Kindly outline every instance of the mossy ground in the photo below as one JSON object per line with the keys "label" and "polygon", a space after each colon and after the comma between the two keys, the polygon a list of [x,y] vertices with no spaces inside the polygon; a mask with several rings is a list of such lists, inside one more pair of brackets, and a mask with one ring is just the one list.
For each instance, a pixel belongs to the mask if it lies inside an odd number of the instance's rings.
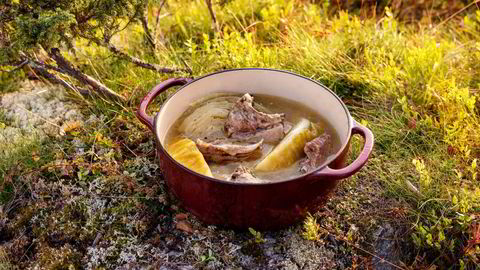
{"label": "mossy ground", "polygon": [[[0,196],[0,269],[22,268],[58,269],[109,268],[223,269],[227,267],[251,269],[279,268],[284,269],[370,269],[384,251],[378,249],[378,232],[390,225],[395,230],[389,236],[400,252],[388,259],[400,268],[417,269],[432,267],[462,269],[474,269],[479,266],[479,229],[480,193],[477,160],[480,156],[478,108],[480,48],[478,43],[480,14],[473,8],[440,23],[432,8],[413,23],[396,19],[393,15],[405,12],[393,9],[373,17],[367,12],[354,15],[339,11],[331,2],[287,1],[267,0],[259,1],[233,0],[216,7],[222,33],[214,33],[204,1],[169,1],[157,31],[160,46],[153,51],[144,40],[141,28],[134,25],[115,37],[115,42],[137,56],[168,66],[182,67],[187,64],[194,74],[163,75],[140,69],[110,56],[106,50],[78,41],[75,59],[80,67],[129,99],[127,104],[119,105],[97,98],[81,98],[72,93],[69,101],[80,106],[87,122],[67,128],[65,135],[48,137],[26,143],[0,160],[1,191]],[[218,70],[238,67],[268,67],[290,70],[320,81],[340,95],[351,111],[354,118],[368,126],[376,137],[374,151],[367,165],[356,175],[342,182],[330,201],[320,212],[311,214],[317,219],[306,227],[301,224],[276,232],[263,232],[256,237],[247,231],[231,231],[202,224],[183,210],[180,203],[168,193],[158,164],[151,134],[133,115],[141,97],[156,83],[173,76],[199,76]],[[362,145],[361,139],[354,137],[351,160],[357,155]],[[5,91],[15,90],[15,78],[6,75]],[[160,105],[172,91],[157,98],[152,114]],[[303,239],[305,230],[315,231],[313,240]],[[154,22],[158,6],[152,4],[150,18]],[[7,126],[11,123],[0,112],[0,122]]]}
{"label": "mossy ground", "polygon": [[[16,156],[23,158],[4,171],[4,202],[1,214],[1,250],[5,260],[4,265],[11,265],[20,268],[62,269],[67,267],[82,268],[156,268],[161,266],[171,269],[183,267],[222,269],[226,267],[256,269],[268,267],[291,269],[326,269],[349,267],[356,261],[364,263],[369,261],[369,257],[334,237],[312,242],[302,238],[302,224],[276,232],[262,232],[260,242],[248,231],[233,231],[202,224],[182,209],[181,204],[169,194],[158,165],[150,133],[136,121],[120,114],[110,118],[99,116],[92,117],[86,124],[68,129],[64,136],[49,138],[43,143],[38,142]],[[358,228],[351,236],[354,242],[361,240],[357,230],[368,230],[376,226],[377,218],[364,216],[365,210],[377,203],[368,185],[359,185],[353,179],[344,183],[323,212],[315,214],[323,219],[321,224],[333,230],[336,236],[351,234],[351,227]]]}

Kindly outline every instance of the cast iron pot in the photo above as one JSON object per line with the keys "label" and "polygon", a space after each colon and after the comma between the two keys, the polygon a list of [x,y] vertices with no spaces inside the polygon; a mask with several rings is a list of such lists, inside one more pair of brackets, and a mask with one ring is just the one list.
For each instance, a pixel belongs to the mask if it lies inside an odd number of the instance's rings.
{"label": "cast iron pot", "polygon": [[[313,213],[323,206],[340,181],[354,174],[364,166],[372,150],[374,137],[370,130],[353,120],[347,108],[337,95],[320,83],[294,73],[278,70],[254,68],[256,69],[238,69],[222,71],[194,79],[179,78],[169,79],[156,86],[141,102],[136,116],[155,134],[157,151],[167,184],[172,193],[182,202],[184,207],[205,223],[242,229],[250,227],[261,230],[283,228],[303,219],[308,212]],[[192,102],[214,92],[226,92],[274,95],[297,101],[315,110],[333,125],[340,137],[341,147],[332,158],[316,170],[293,179],[278,179],[274,182],[262,183],[237,183],[224,181],[205,176],[188,169],[173,159],[165,150],[165,139],[168,130]],[[146,110],[151,101],[158,95],[171,87],[183,85],[177,92],[168,98],[154,118],[147,115]],[[355,134],[362,136],[364,140],[363,150],[355,160],[347,166],[345,164],[351,138]]]}

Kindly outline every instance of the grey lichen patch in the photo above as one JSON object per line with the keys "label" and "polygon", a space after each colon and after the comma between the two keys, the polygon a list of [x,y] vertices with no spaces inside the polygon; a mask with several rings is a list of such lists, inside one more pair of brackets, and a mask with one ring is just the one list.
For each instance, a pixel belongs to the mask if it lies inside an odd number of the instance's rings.
{"label": "grey lichen patch", "polygon": [[65,124],[71,121],[80,121],[84,118],[75,105],[65,100],[65,91],[59,87],[47,86],[42,84],[26,81],[20,87],[19,91],[5,94],[1,97],[0,108],[1,112],[0,125],[0,154],[4,155],[13,153],[15,149],[23,146],[33,140],[40,140],[49,135],[57,136],[64,133]]}
{"label": "grey lichen patch", "polygon": [[164,242],[160,241],[161,245],[165,243],[166,251],[170,260],[161,262],[172,267],[180,267],[185,264],[189,264],[201,269],[335,269],[334,253],[330,251],[322,244],[305,240],[299,235],[299,226],[274,232],[265,232],[264,241],[258,244],[249,232],[234,231],[221,229],[214,226],[206,226],[200,223],[194,218],[188,218],[195,231],[191,234],[175,231],[168,232]]}
{"label": "grey lichen patch", "polygon": [[28,81],[23,83],[19,91],[5,94],[1,100],[1,105],[7,118],[13,122],[13,126],[23,129],[34,127],[41,130],[48,131],[52,125],[61,126],[66,120],[81,120],[83,117],[75,106],[71,103],[65,101],[65,91],[58,87],[41,85]]}
{"label": "grey lichen patch", "polygon": [[317,242],[307,241],[302,238],[299,233],[293,233],[288,237],[288,241],[285,242],[287,246],[286,249],[287,254],[290,254],[289,261],[285,260],[281,263],[288,266],[290,261],[295,263],[300,269],[335,269],[337,266],[334,260],[334,253],[326,248],[323,244],[315,243]]}
{"label": "grey lichen patch", "polygon": [[159,171],[159,167],[158,164],[150,162],[144,157],[135,157],[135,158],[131,160],[124,163],[125,169],[124,174],[128,175],[134,178],[139,182],[143,181],[146,177],[154,177],[155,173]]}

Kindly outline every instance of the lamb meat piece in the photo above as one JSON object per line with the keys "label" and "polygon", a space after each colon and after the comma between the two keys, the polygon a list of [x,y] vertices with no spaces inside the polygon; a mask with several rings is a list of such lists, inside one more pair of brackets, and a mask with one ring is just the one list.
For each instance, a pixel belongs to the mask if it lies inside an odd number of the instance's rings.
{"label": "lamb meat piece", "polygon": [[277,124],[268,129],[259,129],[254,132],[242,133],[234,133],[232,134],[232,138],[240,139],[253,138],[261,138],[263,139],[265,143],[275,143],[281,140],[284,136],[285,135],[284,130],[284,125],[280,124]]}
{"label": "lamb meat piece", "polygon": [[258,111],[252,106],[253,102],[253,97],[247,93],[238,100],[233,107],[233,109],[229,112],[225,126],[225,129],[229,138],[235,133],[251,133],[255,132],[259,129],[267,130],[273,127],[277,124],[283,124],[285,118],[285,114],[268,114]]}
{"label": "lamb meat piece", "polygon": [[243,166],[238,166],[240,167],[237,167],[228,180],[238,182],[258,182],[259,179],[252,175],[249,169]]}
{"label": "lamb meat piece", "polygon": [[285,123],[283,125],[283,131],[285,135],[289,133],[288,132],[292,129],[293,125],[292,123],[285,121]]}
{"label": "lamb meat piece", "polygon": [[232,161],[239,161],[253,159],[261,157],[261,146],[263,143],[263,139],[257,140],[256,142],[248,141],[241,141],[229,139],[223,139],[217,140],[210,142],[206,142],[200,139],[197,139],[196,144],[199,150],[207,161],[219,162]]}
{"label": "lamb meat piece", "polygon": [[305,148],[304,146],[304,151],[307,156],[305,159],[300,162],[300,171],[303,173],[309,172],[319,166],[324,162],[326,157],[329,153],[329,149],[330,145],[328,142],[330,139],[330,134],[325,133],[320,136],[306,143]]}

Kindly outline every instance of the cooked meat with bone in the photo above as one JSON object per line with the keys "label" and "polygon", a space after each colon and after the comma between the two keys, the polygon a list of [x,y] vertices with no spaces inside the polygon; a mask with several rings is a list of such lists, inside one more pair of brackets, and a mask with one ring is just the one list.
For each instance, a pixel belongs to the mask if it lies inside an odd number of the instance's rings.
{"label": "cooked meat with bone", "polygon": [[300,172],[304,173],[308,172],[319,166],[324,162],[326,157],[330,153],[328,148],[330,144],[326,142],[330,139],[330,134],[325,133],[320,136],[310,141],[305,144],[304,151],[307,156],[304,160],[301,161],[300,166]]}
{"label": "cooked meat with bone", "polygon": [[263,143],[263,139],[258,140],[255,142],[248,141],[244,142],[230,139],[223,139],[217,140],[210,142],[206,142],[200,139],[197,139],[196,144],[198,148],[204,157],[208,161],[220,162],[229,161],[238,161],[251,159],[258,158],[261,154],[261,146]]}
{"label": "cooked meat with bone", "polygon": [[231,137],[234,138],[238,139],[257,138],[261,138],[263,139],[265,143],[274,143],[279,141],[285,136],[284,127],[282,124],[277,124],[268,129],[258,129],[258,130],[254,132],[242,133],[233,133]]}
{"label": "cooked meat with bone", "polygon": [[249,169],[243,166],[240,166],[236,168],[229,179],[230,181],[241,182],[257,182],[259,179],[252,175]]}
{"label": "cooked meat with bone", "polygon": [[[274,128],[278,128],[278,125],[281,125],[283,134],[283,125],[285,118],[285,114],[267,114],[256,110],[253,106],[253,97],[247,93],[238,100],[233,107],[233,108],[229,113],[225,124],[225,128],[228,137],[246,137],[254,135],[259,132]],[[268,138],[261,136],[265,139]]]}

